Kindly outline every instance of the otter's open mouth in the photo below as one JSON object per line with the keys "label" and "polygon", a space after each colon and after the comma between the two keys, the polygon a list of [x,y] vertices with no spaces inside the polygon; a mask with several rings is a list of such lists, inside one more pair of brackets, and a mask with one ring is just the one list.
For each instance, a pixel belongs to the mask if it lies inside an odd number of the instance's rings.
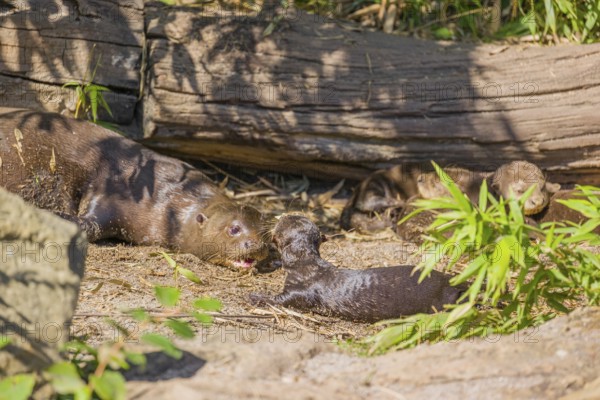
{"label": "otter's open mouth", "polygon": [[251,268],[255,265],[256,261],[255,259],[249,258],[247,259],[233,261],[233,265],[236,267],[243,268]]}

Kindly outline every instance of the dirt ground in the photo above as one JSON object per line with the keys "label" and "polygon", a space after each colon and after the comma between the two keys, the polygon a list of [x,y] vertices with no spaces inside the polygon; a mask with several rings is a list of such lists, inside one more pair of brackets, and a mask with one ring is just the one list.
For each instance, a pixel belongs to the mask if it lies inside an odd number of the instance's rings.
{"label": "dirt ground", "polygon": [[[214,321],[219,326],[264,329],[276,332],[299,329],[318,333],[332,339],[357,339],[377,330],[368,324],[355,323],[314,314],[305,314],[280,308],[254,308],[247,300],[249,294],[254,292],[276,294],[282,290],[285,274],[282,270],[266,273],[248,270],[236,270],[202,261],[190,254],[169,254],[183,267],[191,270],[202,280],[200,284],[194,283],[181,276],[175,282],[172,268],[159,252],[168,250],[156,247],[134,246],[122,243],[105,243],[89,245],[85,274],[81,287],[78,306],[71,330],[75,336],[86,336],[93,342],[116,338],[119,333],[106,319],[114,319],[132,331],[134,340],[141,333],[157,330],[154,326],[138,325],[132,318],[122,316],[124,310],[142,308],[158,314],[164,313],[154,296],[154,285],[180,286],[182,293],[181,309],[173,311],[177,316],[185,316],[187,307],[194,298],[211,297],[221,300],[223,307],[220,313],[216,313]],[[255,205],[263,212],[273,217],[287,211],[305,211],[330,239],[321,247],[322,257],[340,267],[357,269],[404,264],[413,264],[418,261],[418,245],[400,240],[390,231],[371,236],[339,231],[338,223],[339,215],[353,185],[333,182],[315,182],[302,178],[268,174],[237,177],[213,165],[219,172],[204,170],[219,182],[230,196]],[[202,330],[201,325],[195,324],[198,333]],[[253,185],[246,181],[258,182]]]}
{"label": "dirt ground", "polygon": [[[109,338],[117,333],[104,319],[113,318],[136,331],[137,327],[131,319],[119,317],[122,310],[141,308],[160,313],[160,306],[154,298],[153,289],[155,285],[176,285],[172,269],[158,252],[166,250],[155,247],[144,247],[116,244],[112,245],[91,245],[88,251],[86,270],[80,293],[78,306],[74,320],[74,334],[86,333],[96,340]],[[246,301],[249,294],[255,292],[276,294],[282,290],[285,274],[281,269],[270,273],[257,273],[253,271],[237,271],[224,267],[204,262],[191,255],[181,254],[172,256],[182,267],[192,270],[201,280],[202,284],[196,284],[180,276],[177,282],[182,291],[182,307],[197,297],[211,297],[219,299],[224,307],[215,319],[215,323],[249,328],[283,330],[293,327],[317,332],[326,336],[341,339],[361,337],[374,330],[370,326],[312,314],[303,314],[279,308],[255,308]],[[407,253],[405,243],[391,239],[383,241],[358,241],[347,238],[336,238],[324,244],[323,257],[339,266],[357,269],[404,263],[415,258]]]}

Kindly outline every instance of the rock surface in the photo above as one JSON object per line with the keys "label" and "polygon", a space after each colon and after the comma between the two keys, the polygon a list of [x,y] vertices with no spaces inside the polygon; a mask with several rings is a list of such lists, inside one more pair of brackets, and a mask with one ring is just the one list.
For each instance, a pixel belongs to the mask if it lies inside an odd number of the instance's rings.
{"label": "rock surface", "polygon": [[[316,336],[305,333],[299,341],[296,336],[269,335],[265,331],[258,337],[247,332],[214,330],[184,348],[203,362],[197,363],[197,371],[189,378],[177,378],[156,382],[129,381],[129,398],[173,399],[184,400],[202,398],[221,399],[242,398],[279,399],[318,399],[322,398],[365,399],[483,399],[546,399],[563,397],[569,400],[598,398],[600,379],[600,308],[585,308],[550,322],[541,327],[505,336],[420,347],[415,349],[371,358],[362,358],[344,353],[333,345],[324,343]],[[179,368],[172,361],[173,367],[162,365],[159,369],[172,373]],[[155,376],[146,380],[157,380]]]}
{"label": "rock surface", "polygon": [[1,249],[0,272],[0,334],[10,339],[12,343],[0,352],[0,376],[41,369],[58,359],[58,347],[69,339],[69,328],[78,297],[80,281],[83,275],[87,244],[85,236],[77,226],[46,211],[37,209],[27,204],[17,196],[0,189],[0,245]]}

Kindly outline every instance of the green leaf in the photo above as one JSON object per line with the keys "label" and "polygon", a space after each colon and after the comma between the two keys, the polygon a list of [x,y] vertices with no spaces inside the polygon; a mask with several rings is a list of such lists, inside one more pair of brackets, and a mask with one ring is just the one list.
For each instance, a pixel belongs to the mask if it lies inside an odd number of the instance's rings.
{"label": "green leaf", "polygon": [[98,100],[100,104],[107,112],[112,118],[113,116],[112,112],[110,108],[110,107],[102,95],[99,95]]}
{"label": "green leaf", "polygon": [[164,258],[172,269],[176,269],[177,268],[177,264],[175,260],[168,254],[165,252],[160,252],[159,254]]}
{"label": "green leaf", "polygon": [[66,361],[53,364],[46,371],[50,381],[55,391],[60,394],[72,394],[80,390],[87,385],[85,383],[81,378],[75,365]]}
{"label": "green leaf", "polygon": [[66,83],[61,87],[64,88],[76,86],[77,87],[81,85],[81,83],[74,81],[70,81]]}
{"label": "green leaf", "polygon": [[192,304],[193,307],[197,309],[202,309],[206,311],[220,311],[222,307],[222,303],[218,300],[213,298],[204,298],[200,299],[196,299]]}
{"label": "green leaf", "polygon": [[553,33],[556,33],[556,18],[554,8],[552,1],[553,0],[544,0],[544,4],[546,11],[546,24],[544,32],[545,34],[549,26]]}
{"label": "green leaf", "polygon": [[129,310],[127,313],[138,322],[142,322],[149,321],[150,319],[148,312],[142,309],[132,309],[134,310]]}
{"label": "green leaf", "polygon": [[446,322],[449,325],[462,318],[466,315],[472,311],[473,305],[473,304],[469,302],[470,303],[465,303],[457,306],[451,311]]}
{"label": "green leaf", "polygon": [[[88,96],[90,100],[91,109],[92,113],[92,121],[95,122],[97,121],[98,99],[98,92],[94,89],[96,88],[87,87],[86,89],[88,93]],[[94,90],[89,90],[92,89]]]}
{"label": "green leaf", "polygon": [[139,366],[145,366],[147,362],[146,357],[143,353],[124,351],[126,358],[131,364]]}
{"label": "green leaf", "polygon": [[463,193],[459,189],[454,182],[446,172],[434,162],[432,163],[436,172],[440,178],[440,181],[445,188],[450,192],[452,196],[459,206],[462,211],[468,212],[472,212],[472,207],[470,202]]}
{"label": "green leaf", "polygon": [[487,183],[486,179],[484,179],[481,186],[479,194],[479,198],[478,205],[480,210],[484,210],[487,208],[487,204],[488,196],[489,192],[487,187]]}
{"label": "green leaf", "polygon": [[176,305],[179,299],[181,293],[179,289],[173,287],[163,286],[155,286],[155,295],[157,299],[163,306],[168,307],[172,307]]}
{"label": "green leaf", "polygon": [[0,337],[0,349],[4,348],[12,342],[12,340],[6,336],[2,335]]}
{"label": "green leaf", "polygon": [[169,319],[163,323],[173,330],[175,334],[183,338],[187,339],[191,339],[195,337],[195,334],[189,324],[183,321],[173,319]]}
{"label": "green leaf", "polygon": [[146,343],[154,346],[160,349],[166,354],[176,359],[180,359],[182,355],[182,351],[175,346],[169,339],[164,336],[157,334],[150,333],[142,335],[141,340]]}
{"label": "green leaf", "polygon": [[273,32],[276,27],[277,27],[278,23],[282,20],[283,16],[284,15],[276,15],[263,32],[262,36],[265,37],[270,36]]}
{"label": "green leaf", "polygon": [[483,266],[486,261],[486,258],[482,253],[473,260],[470,262],[466,269],[465,269],[459,274],[451,279],[450,282],[453,285],[457,285],[466,281],[474,275],[479,273],[480,268]]}
{"label": "green leaf", "polygon": [[195,283],[200,284],[202,283],[201,279],[190,270],[182,267],[177,268],[180,274],[189,280]]}
{"label": "green leaf", "polygon": [[199,322],[204,325],[210,325],[213,321],[213,317],[210,315],[205,314],[196,312],[191,312],[192,316]]}
{"label": "green leaf", "polygon": [[571,199],[567,200],[557,200],[557,202],[580,213],[588,218],[593,218],[598,216],[598,212],[597,208],[592,206],[588,200],[580,199]]}
{"label": "green leaf", "polygon": [[433,34],[436,39],[441,40],[451,40],[454,38],[454,34],[452,30],[451,30],[446,27],[442,27],[433,31]]}
{"label": "green leaf", "polygon": [[17,374],[0,380],[0,400],[28,400],[32,394],[35,383],[35,375],[31,374]]}
{"label": "green leaf", "polygon": [[126,400],[126,393],[125,380],[121,373],[114,371],[106,370],[100,377],[93,375],[90,376],[90,381],[96,394],[103,400]]}

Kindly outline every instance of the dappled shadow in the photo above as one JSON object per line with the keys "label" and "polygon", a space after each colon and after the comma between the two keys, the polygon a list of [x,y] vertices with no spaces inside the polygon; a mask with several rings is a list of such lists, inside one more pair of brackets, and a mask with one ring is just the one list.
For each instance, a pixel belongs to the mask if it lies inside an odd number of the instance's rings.
{"label": "dappled shadow", "polygon": [[[132,99],[135,100],[139,86],[139,67],[143,37],[142,3],[134,0],[123,2],[108,0],[90,2],[79,0],[59,0],[50,2],[42,0],[0,1],[0,34],[2,45],[0,53],[0,106],[19,107],[59,112],[68,108],[74,112],[75,92],[71,89],[62,89],[61,85],[70,81],[84,82],[90,79],[97,62],[99,62],[93,81],[97,84],[109,86],[114,93],[105,93],[106,100],[113,105],[114,121],[126,124],[133,113]],[[102,110],[100,118],[110,120],[110,116]]]}
{"label": "dappled shadow", "polygon": [[[156,101],[151,112],[159,111],[160,119],[144,143],[172,154],[213,160],[247,166],[303,173],[322,178],[330,166],[335,171],[331,175],[358,178],[373,169],[406,162],[428,164],[432,159],[441,164],[450,164],[491,171],[510,159],[538,160],[532,146],[523,145],[529,138],[520,137],[503,111],[511,108],[514,95],[506,91],[510,82],[496,82],[487,77],[489,70],[501,71],[503,67],[495,68],[493,62],[478,63],[479,46],[466,43],[453,44],[404,38],[361,30],[359,26],[297,11],[264,8],[253,14],[172,11],[158,6],[148,13],[147,20],[152,22],[150,59],[155,60],[148,81],[149,92]],[[190,36],[183,42],[173,42],[169,29],[182,22]],[[264,36],[265,29],[275,26],[271,35]],[[180,78],[184,66],[187,70],[185,81]],[[284,16],[274,23],[274,15]],[[494,128],[486,131],[486,124]]]}
{"label": "dappled shadow", "polygon": [[134,366],[129,370],[123,373],[127,381],[161,381],[179,378],[189,378],[195,375],[197,371],[204,367],[206,361],[184,350],[182,358],[175,359],[162,352],[155,352],[145,353],[146,361],[146,366]]}

